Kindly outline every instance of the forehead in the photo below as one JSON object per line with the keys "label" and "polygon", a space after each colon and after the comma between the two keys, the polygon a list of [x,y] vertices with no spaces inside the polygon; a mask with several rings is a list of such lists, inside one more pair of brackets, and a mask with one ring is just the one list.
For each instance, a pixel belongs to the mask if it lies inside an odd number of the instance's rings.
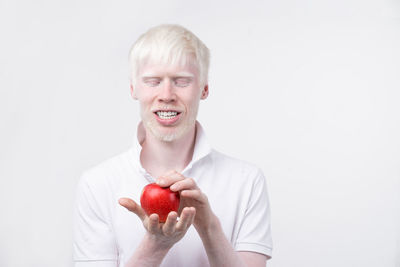
{"label": "forehead", "polygon": [[154,59],[145,60],[140,66],[138,72],[139,77],[147,76],[170,75],[185,74],[182,76],[188,76],[199,77],[199,72],[197,62],[191,57],[187,57],[178,61],[172,62],[166,62],[162,60]]}

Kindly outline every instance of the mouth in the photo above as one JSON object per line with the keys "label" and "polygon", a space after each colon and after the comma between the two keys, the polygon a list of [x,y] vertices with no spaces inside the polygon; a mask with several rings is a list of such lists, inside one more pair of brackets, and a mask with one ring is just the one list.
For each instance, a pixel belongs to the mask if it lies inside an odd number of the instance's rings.
{"label": "mouth", "polygon": [[171,124],[177,121],[178,120],[181,113],[181,112],[174,110],[158,110],[153,113],[155,114],[158,121],[163,123]]}

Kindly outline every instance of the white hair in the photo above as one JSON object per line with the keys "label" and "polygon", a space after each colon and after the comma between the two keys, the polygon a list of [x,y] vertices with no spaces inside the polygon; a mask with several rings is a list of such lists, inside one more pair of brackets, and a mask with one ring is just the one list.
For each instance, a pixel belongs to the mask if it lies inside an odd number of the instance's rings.
{"label": "white hair", "polygon": [[149,29],[146,33],[142,34],[132,47],[129,54],[129,60],[131,68],[131,83],[135,85],[139,69],[144,63],[149,61],[159,63],[169,64],[173,65],[176,64],[185,65],[190,58],[194,59],[199,71],[199,76],[201,87],[208,83],[208,71],[210,58],[210,54],[209,50],[200,39],[187,29],[179,25],[168,24],[164,24]]}

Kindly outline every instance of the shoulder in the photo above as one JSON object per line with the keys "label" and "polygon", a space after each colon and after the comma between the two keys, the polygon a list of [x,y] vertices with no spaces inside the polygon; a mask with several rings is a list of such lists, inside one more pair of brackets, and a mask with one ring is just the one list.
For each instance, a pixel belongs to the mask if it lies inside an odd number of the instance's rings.
{"label": "shoulder", "polygon": [[235,171],[240,170],[243,172],[250,173],[257,173],[262,172],[260,168],[254,164],[244,160],[233,157],[213,149],[211,155],[212,158],[215,163],[223,168],[227,168],[235,170]]}
{"label": "shoulder", "polygon": [[91,188],[104,187],[112,188],[131,170],[132,166],[131,167],[132,162],[130,159],[131,150],[127,150],[117,155],[111,157],[87,169],[82,173],[80,181],[80,185],[85,185]]}
{"label": "shoulder", "polygon": [[[129,151],[127,151],[102,161],[94,166],[89,168],[83,172],[77,185],[75,195],[75,219],[77,224],[83,229],[92,228],[91,231],[96,227],[96,231],[104,232],[99,234],[110,233],[109,228],[113,222],[112,220],[115,215],[115,207],[119,206],[117,199],[117,195],[122,185],[122,179],[127,171],[126,163]],[[97,242],[99,244],[105,240]]]}
{"label": "shoulder", "polygon": [[217,171],[225,173],[231,177],[235,177],[237,179],[244,179],[248,182],[251,181],[255,182],[256,180],[265,179],[263,172],[260,167],[254,164],[247,161],[230,156],[220,152],[213,149],[211,155],[212,161],[214,166]]}

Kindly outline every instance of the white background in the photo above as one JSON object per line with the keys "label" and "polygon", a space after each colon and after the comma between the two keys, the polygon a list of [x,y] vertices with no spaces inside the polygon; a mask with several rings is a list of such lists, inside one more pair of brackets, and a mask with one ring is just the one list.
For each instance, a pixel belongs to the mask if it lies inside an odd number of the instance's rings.
{"label": "white background", "polygon": [[206,43],[212,54],[209,98],[201,104],[199,117],[213,146],[220,151],[257,164],[267,175],[272,211],[274,250],[269,266],[331,267],[400,267],[400,1],[371,0],[291,1],[108,1],[0,0],[0,117],[1,121],[0,158],[0,266],[57,267],[71,266],[71,217],[75,186],[82,171],[128,148],[138,120],[138,105],[130,98],[127,57],[130,46],[138,36],[150,27],[162,23],[178,23],[190,29]]}

